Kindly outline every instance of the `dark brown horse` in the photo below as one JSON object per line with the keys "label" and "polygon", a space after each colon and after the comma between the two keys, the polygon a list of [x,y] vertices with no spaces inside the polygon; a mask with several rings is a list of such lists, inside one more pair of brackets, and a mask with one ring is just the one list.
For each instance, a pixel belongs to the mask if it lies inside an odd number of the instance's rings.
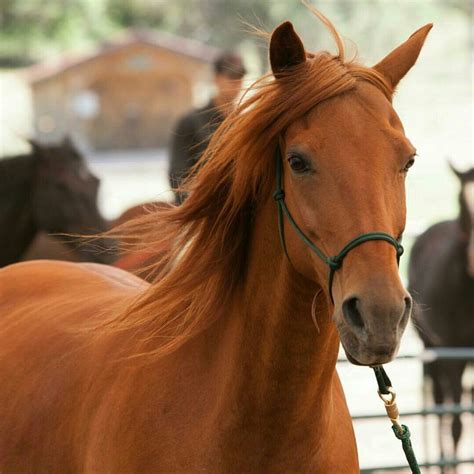
{"label": "dark brown horse", "polygon": [[[474,347],[474,168],[463,173],[452,168],[460,182],[461,188],[459,196],[460,210],[456,219],[435,224],[418,237],[412,249],[409,266],[409,289],[417,305],[415,313],[419,334],[426,348],[441,346],[456,347]],[[426,374],[432,379],[434,402],[440,404],[448,400],[460,404],[462,392],[462,376],[467,362],[462,360],[438,360],[425,365]],[[462,428],[460,416],[454,414],[452,424],[452,433],[455,449],[460,438]]]}
{"label": "dark brown horse", "polygon": [[[45,145],[32,141],[32,153],[24,155],[0,159],[0,267],[18,261],[40,230],[45,234],[87,234],[106,231],[107,223],[102,217],[97,206],[97,197],[99,181],[88,168],[85,160],[70,140],[66,139],[63,143],[51,145]],[[111,243],[103,240],[78,244],[78,239],[64,236],[53,237],[68,245],[74,253],[74,259],[83,261],[108,262],[112,259],[111,253],[101,250]],[[51,257],[47,253],[43,258]]]}
{"label": "dark brown horse", "polygon": [[[151,285],[122,270],[105,265],[58,262],[21,263],[0,270],[0,467],[1,473],[226,473],[359,473],[353,427],[336,367],[340,339],[350,359],[361,365],[380,364],[393,360],[411,311],[411,300],[401,282],[394,245],[405,227],[405,176],[416,154],[391,103],[394,88],[415,63],[431,25],[424,26],[373,68],[345,59],[342,40],[330,22],[321,17],[339,45],[337,54],[307,52],[289,21],[282,24],[272,34],[269,47],[272,73],[258,81],[236,111],[228,116],[213,137],[189,186],[189,197],[182,206],[163,209],[132,221],[128,226],[145,249],[172,241],[172,246],[156,263],[161,275]],[[374,230],[389,241],[369,240],[351,250],[329,285],[327,261],[318,258],[286,221],[281,245],[276,200],[289,210],[302,231],[328,255],[336,255],[350,240]],[[312,311],[320,329],[315,330]]]}

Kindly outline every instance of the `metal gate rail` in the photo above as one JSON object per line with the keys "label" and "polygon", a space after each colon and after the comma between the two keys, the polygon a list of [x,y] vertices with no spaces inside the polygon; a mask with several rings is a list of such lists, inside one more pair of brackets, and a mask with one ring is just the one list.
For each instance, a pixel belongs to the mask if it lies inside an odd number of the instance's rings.
{"label": "metal gate rail", "polygon": [[[474,458],[470,459],[458,459],[443,459],[436,462],[431,462],[419,463],[419,468],[443,467],[447,467],[456,466],[461,464],[465,464],[474,463]],[[407,473],[409,469],[405,463],[404,465],[392,466],[380,466],[372,468],[365,468],[360,470],[360,474],[370,474],[385,471],[401,471],[405,470]]]}
{"label": "metal gate rail", "polygon": [[[439,359],[448,360],[474,360],[474,348],[470,347],[433,347],[435,348],[426,349],[422,352],[418,354],[405,354],[396,357],[393,362],[404,360],[417,360],[424,363],[428,362],[432,362]],[[345,358],[339,358],[336,363],[349,363],[349,361]]]}
{"label": "metal gate rail", "polygon": [[[468,406],[470,405],[448,404],[444,404],[440,405],[435,405],[429,408],[415,411],[407,411],[399,414],[403,418],[408,417],[433,415],[456,414],[469,413],[474,414],[474,405]],[[351,416],[353,420],[378,419],[386,419],[387,417],[386,413],[382,413],[378,414],[364,414]]]}

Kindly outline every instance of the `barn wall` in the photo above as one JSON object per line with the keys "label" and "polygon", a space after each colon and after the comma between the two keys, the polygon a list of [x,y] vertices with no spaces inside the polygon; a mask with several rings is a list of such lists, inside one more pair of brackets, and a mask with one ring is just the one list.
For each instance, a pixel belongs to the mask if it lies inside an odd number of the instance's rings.
{"label": "barn wall", "polygon": [[209,78],[210,69],[207,63],[147,44],[138,43],[100,55],[33,85],[35,128],[39,137],[45,140],[57,140],[66,133],[72,135],[79,144],[88,149],[117,149],[158,147],[167,145],[175,122],[182,114],[193,106],[193,85]]}

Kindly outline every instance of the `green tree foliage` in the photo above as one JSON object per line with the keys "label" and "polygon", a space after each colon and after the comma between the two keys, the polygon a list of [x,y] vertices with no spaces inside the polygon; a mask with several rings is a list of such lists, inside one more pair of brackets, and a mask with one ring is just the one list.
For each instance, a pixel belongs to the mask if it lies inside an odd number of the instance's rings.
{"label": "green tree foliage", "polygon": [[45,56],[60,49],[66,49],[77,48],[89,42],[95,41],[107,34],[111,26],[106,14],[107,0],[51,0],[46,2],[42,0],[0,0],[0,60],[22,63]]}
{"label": "green tree foliage", "polygon": [[[310,37],[312,46],[325,47],[324,43],[320,44],[315,22],[298,0],[47,0],[0,0],[0,63],[12,62],[21,63],[41,59],[49,55],[72,49],[80,49],[110,37],[115,31],[132,27],[159,29],[195,39],[224,48],[236,48],[251,41],[245,31],[245,21],[268,30],[284,19],[291,18],[305,37]],[[312,0],[316,5],[337,22],[339,27],[351,26],[346,31],[358,38],[361,49],[365,46],[359,39],[365,36],[370,42],[370,35],[360,34],[382,28],[389,43],[392,34],[397,32],[406,23],[405,19],[416,11],[426,13],[428,9],[437,8],[461,12],[468,17],[472,14],[473,0],[444,0],[409,2],[388,2],[384,0]],[[266,51],[261,47],[261,63],[265,61]],[[386,30],[388,24],[393,31]]]}

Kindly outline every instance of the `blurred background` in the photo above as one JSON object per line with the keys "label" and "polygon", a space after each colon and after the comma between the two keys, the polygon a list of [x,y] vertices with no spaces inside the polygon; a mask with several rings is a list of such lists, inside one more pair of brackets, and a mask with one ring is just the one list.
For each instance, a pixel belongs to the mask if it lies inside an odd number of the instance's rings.
{"label": "blurred background", "polygon": [[[270,31],[283,20],[290,19],[310,50],[336,50],[329,34],[299,1],[290,0],[35,0],[0,0],[0,156],[4,158],[31,152],[26,138],[34,138],[45,144],[54,144],[69,136],[101,182],[99,194],[99,210],[106,219],[113,220],[130,207],[143,202],[172,200],[168,179],[169,146],[177,120],[190,109],[204,105],[214,93],[212,62],[220,51],[232,49],[242,55],[247,71],[244,81],[248,85],[268,69],[266,44],[248,32],[248,24]],[[408,177],[408,220],[404,245],[409,250],[414,239],[431,224],[457,216],[459,182],[447,166],[448,159],[461,171],[474,167],[473,70],[474,48],[473,2],[468,0],[318,0],[312,3],[331,19],[346,40],[348,49],[367,65],[375,63],[421,26],[433,21],[434,26],[416,66],[401,83],[394,102],[408,136],[417,149],[420,157]],[[355,423],[363,469],[402,464],[401,449],[385,420],[362,420]],[[381,412],[372,377],[367,369],[353,367],[342,362],[339,367],[352,415]],[[402,411],[419,410],[426,404],[427,391],[422,377],[422,365],[417,358],[393,363],[391,375],[400,392],[399,403]],[[427,416],[408,419],[421,460],[433,462],[439,458],[438,417]],[[458,455],[465,459],[474,457],[474,425],[471,414],[464,413],[464,430]],[[404,339],[401,354],[418,354],[424,348],[412,328]],[[469,388],[473,383],[472,369],[464,373],[463,385]],[[457,473],[473,472],[474,463],[459,466]],[[472,405],[472,390],[465,390],[463,402]],[[406,280],[408,258],[403,258],[401,270]]]}

